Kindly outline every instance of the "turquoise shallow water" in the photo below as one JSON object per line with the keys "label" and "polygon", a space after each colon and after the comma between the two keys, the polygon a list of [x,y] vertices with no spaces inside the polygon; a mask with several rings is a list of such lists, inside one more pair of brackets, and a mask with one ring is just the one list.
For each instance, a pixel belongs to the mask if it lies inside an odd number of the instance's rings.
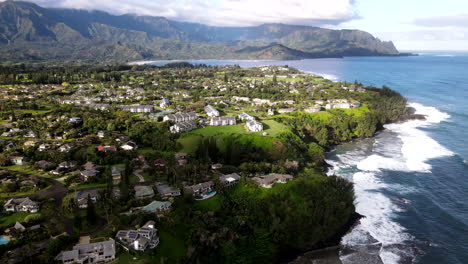
{"label": "turquoise shallow water", "polygon": [[340,59],[326,59],[291,61],[230,61],[208,60],[189,62],[213,65],[238,64],[242,67],[265,65],[287,65],[334,80],[358,81],[368,85],[381,86],[386,85],[402,93],[420,113],[428,116],[428,121],[389,126],[375,138],[346,144],[329,153],[327,159],[334,167],[333,173],[352,180],[355,184],[358,212],[365,216],[356,229],[343,239],[341,259],[345,263],[468,263],[468,132],[468,54],[459,53],[435,52],[413,57],[359,57]]}

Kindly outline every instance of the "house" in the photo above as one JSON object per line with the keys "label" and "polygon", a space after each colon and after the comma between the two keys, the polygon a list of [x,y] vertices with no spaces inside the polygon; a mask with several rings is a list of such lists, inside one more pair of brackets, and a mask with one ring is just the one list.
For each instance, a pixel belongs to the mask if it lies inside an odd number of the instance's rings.
{"label": "house", "polygon": [[142,186],[136,185],[138,186],[134,186],[135,194],[135,198],[139,199],[150,198],[154,196],[154,192],[151,186]]}
{"label": "house", "polygon": [[61,152],[67,152],[71,151],[73,147],[69,144],[65,144],[61,146],[60,146],[58,150]]}
{"label": "house", "polygon": [[115,108],[122,110],[123,111],[134,113],[147,113],[154,112],[154,106],[150,105],[119,105]]}
{"label": "house", "polygon": [[193,195],[200,195],[205,194],[213,190],[214,186],[214,183],[211,181],[207,181],[209,182],[205,182],[201,183],[186,187],[189,191],[193,193]]}
{"label": "house", "polygon": [[35,213],[39,211],[39,203],[36,202],[27,197],[25,198],[14,198],[7,201],[4,205],[5,212],[6,211],[17,212],[24,212]]}
{"label": "house", "polygon": [[116,239],[127,245],[131,246],[136,250],[140,251],[144,251],[148,248],[156,248],[159,244],[159,238],[157,234],[157,230],[155,227],[155,221],[148,221],[145,225],[137,230],[122,230],[118,231],[116,235]]}
{"label": "house", "polygon": [[172,204],[171,202],[167,201],[161,202],[163,201],[154,201],[149,204],[141,208],[141,210],[145,212],[154,213],[158,214],[166,212],[170,210],[171,210]]}
{"label": "house", "polygon": [[35,147],[37,143],[36,141],[28,140],[30,141],[26,141],[23,145],[26,147]]}
{"label": "house", "polygon": [[90,178],[96,177],[99,173],[99,171],[92,169],[90,170],[84,170],[80,172],[80,177],[82,180],[83,181],[88,181],[89,177]]}
{"label": "house", "polygon": [[318,112],[321,111],[321,106],[319,105],[314,105],[316,106],[309,107],[305,109],[305,112],[310,113]]}
{"label": "house", "polygon": [[129,141],[124,144],[120,146],[120,148],[127,151],[135,150],[139,147],[138,146],[135,142],[131,141]]}
{"label": "house", "polygon": [[38,151],[42,151],[49,150],[51,148],[50,144],[44,143],[40,145],[39,146]]}
{"label": "house", "polygon": [[178,166],[183,166],[187,164],[188,162],[188,154],[186,153],[176,153],[175,155],[175,159],[177,163]]}
{"label": "house", "polygon": [[78,192],[75,196],[75,201],[78,207],[82,209],[87,208],[88,206],[88,199],[92,200],[90,201],[94,203],[95,203],[99,200],[100,196],[98,190],[94,189],[90,190],[86,190]]}
{"label": "house", "polygon": [[212,106],[210,105],[206,105],[204,108],[205,111],[209,117],[218,117],[219,115],[219,111]]}
{"label": "house", "polygon": [[51,161],[42,160],[37,162],[33,165],[43,170],[49,170],[55,168],[57,166],[56,163],[50,162]]}
{"label": "house", "polygon": [[263,130],[263,124],[261,122],[254,120],[248,120],[246,123],[247,126],[250,131],[254,132],[258,132]]}
{"label": "house", "polygon": [[114,239],[110,239],[105,241],[93,243],[88,243],[75,245],[72,250],[64,251],[60,252],[55,258],[56,261],[66,264],[76,263],[79,264],[87,263],[91,264],[98,263],[107,263],[115,261],[116,249],[116,245]]}
{"label": "house", "polygon": [[154,164],[155,168],[161,169],[165,167],[166,166],[166,162],[163,158],[159,158],[155,160],[154,159]]}
{"label": "house", "polygon": [[170,105],[170,101],[166,98],[163,98],[160,102],[159,106],[162,108],[166,108]]}
{"label": "house", "polygon": [[273,109],[270,108],[270,110],[269,108],[267,114],[272,116],[273,115],[275,114]]}
{"label": "house", "polygon": [[58,168],[65,169],[71,169],[76,167],[77,166],[77,162],[75,161],[66,161],[62,162],[58,164]]}
{"label": "house", "polygon": [[221,183],[224,187],[230,187],[238,183],[239,183],[241,176],[235,173],[231,173],[233,174],[221,175],[219,178],[219,179]]}
{"label": "house", "polygon": [[246,120],[255,120],[255,117],[252,116],[244,112],[242,113],[241,113],[238,115],[239,119],[243,121]]}
{"label": "house", "polygon": [[223,164],[219,163],[214,163],[216,164],[212,164],[211,167],[213,170],[221,169],[223,166]]}
{"label": "house", "polygon": [[71,117],[68,121],[70,124],[75,125],[81,124],[83,122],[82,118],[78,117]]}
{"label": "house", "polygon": [[231,116],[226,116],[224,117],[214,117],[210,119],[210,125],[215,126],[221,126],[234,125],[236,124],[236,120],[235,117]]}
{"label": "house", "polygon": [[104,138],[106,134],[105,131],[99,131],[97,134],[98,137],[100,138]]}
{"label": "house", "polygon": [[103,152],[113,152],[117,150],[118,149],[114,146],[99,146],[97,147],[98,151]]}
{"label": "house", "polygon": [[277,110],[279,114],[280,113],[281,114],[286,113],[290,113],[297,110],[296,109],[296,108],[291,107],[289,108],[281,108]]}
{"label": "house", "polygon": [[27,157],[19,156],[16,156],[12,157],[10,161],[15,165],[26,165],[29,160]]}
{"label": "house", "polygon": [[266,188],[270,188],[272,187],[274,183],[286,183],[294,178],[293,177],[293,176],[287,174],[283,174],[271,173],[265,176],[256,177],[252,178],[252,180],[262,187]]}
{"label": "house", "polygon": [[170,127],[170,132],[173,133],[177,133],[190,131],[195,129],[199,126],[193,121],[187,121],[183,122],[177,123]]}
{"label": "house", "polygon": [[30,138],[35,138],[36,137],[36,133],[32,131],[30,131],[23,137]]}
{"label": "house", "polygon": [[163,183],[160,183],[156,185],[156,188],[159,194],[162,199],[167,199],[170,197],[176,197],[181,195],[181,190],[178,188],[173,187]]}
{"label": "house", "polygon": [[121,179],[121,177],[125,169],[125,168],[120,167],[116,166],[112,166],[111,169],[111,174],[113,181],[114,184],[119,184]]}
{"label": "house", "polygon": [[198,115],[196,113],[190,112],[186,113],[180,112],[179,113],[171,114],[164,116],[163,121],[172,121],[176,123],[188,121],[192,121],[198,119]]}

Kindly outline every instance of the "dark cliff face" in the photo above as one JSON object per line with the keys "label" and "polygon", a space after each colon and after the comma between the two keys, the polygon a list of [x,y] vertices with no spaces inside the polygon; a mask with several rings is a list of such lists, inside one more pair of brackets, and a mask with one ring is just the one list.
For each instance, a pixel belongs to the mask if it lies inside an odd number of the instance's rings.
{"label": "dark cliff face", "polygon": [[393,56],[399,54],[392,42],[383,42],[366,32],[355,30],[333,30],[314,27],[279,24],[266,24],[254,27],[216,27],[193,23],[178,22],[159,17],[128,15],[115,16],[104,12],[67,9],[51,9],[43,8],[31,3],[7,1],[0,4],[0,58],[4,61],[79,60],[120,61],[151,58],[156,59],[252,59],[291,59],[350,56]]}

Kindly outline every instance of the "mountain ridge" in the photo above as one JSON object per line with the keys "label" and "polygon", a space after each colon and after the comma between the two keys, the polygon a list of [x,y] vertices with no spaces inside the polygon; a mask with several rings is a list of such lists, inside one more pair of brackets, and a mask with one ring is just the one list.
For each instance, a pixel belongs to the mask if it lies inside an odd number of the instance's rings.
{"label": "mountain ridge", "polygon": [[101,11],[92,11],[72,9],[44,8],[30,2],[7,1],[0,3],[0,60],[8,62],[81,61],[118,62],[149,59],[296,59],[353,56],[394,56],[407,55],[399,53],[392,42],[382,41],[366,32],[358,30],[334,30],[315,27],[276,23],[264,24],[252,27],[220,27],[194,23],[174,21],[161,16],[139,16],[130,14],[114,15]]}

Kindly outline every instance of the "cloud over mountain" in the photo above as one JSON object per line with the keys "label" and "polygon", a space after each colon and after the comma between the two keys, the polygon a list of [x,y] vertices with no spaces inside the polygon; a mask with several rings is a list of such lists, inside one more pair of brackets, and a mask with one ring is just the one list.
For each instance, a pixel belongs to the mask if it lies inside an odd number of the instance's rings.
{"label": "cloud over mountain", "polygon": [[358,17],[354,0],[293,0],[289,1],[279,0],[167,0],[101,0],[97,1],[93,0],[29,0],[45,7],[70,8],[93,10],[100,10],[116,14],[134,13],[140,15],[162,16],[176,20],[222,26],[250,26],[265,23],[280,23],[310,25],[335,25],[354,19]]}

